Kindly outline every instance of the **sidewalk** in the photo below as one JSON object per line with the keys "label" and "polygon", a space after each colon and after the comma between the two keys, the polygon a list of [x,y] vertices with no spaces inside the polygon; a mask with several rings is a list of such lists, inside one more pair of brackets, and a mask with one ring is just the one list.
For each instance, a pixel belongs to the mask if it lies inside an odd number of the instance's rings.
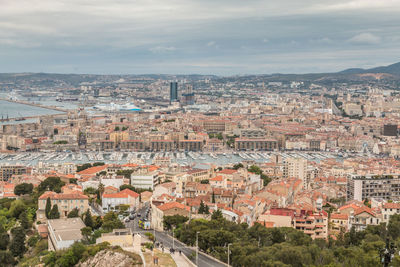
{"label": "sidewalk", "polygon": [[178,267],[191,267],[195,266],[194,264],[190,264],[188,263],[188,259],[183,256],[183,254],[181,255],[179,255],[179,252],[174,252],[176,253],[171,254],[172,257]]}

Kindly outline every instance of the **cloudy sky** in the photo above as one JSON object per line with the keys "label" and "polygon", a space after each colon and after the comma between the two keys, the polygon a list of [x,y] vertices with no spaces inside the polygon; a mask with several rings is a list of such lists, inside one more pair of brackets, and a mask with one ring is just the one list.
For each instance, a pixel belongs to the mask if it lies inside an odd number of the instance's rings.
{"label": "cloudy sky", "polygon": [[262,73],[299,73],[336,71],[352,67],[371,67],[400,62],[400,0],[201,0],[0,0],[0,72],[112,73],[131,74],[156,73],[184,74],[191,73],[228,75]]}

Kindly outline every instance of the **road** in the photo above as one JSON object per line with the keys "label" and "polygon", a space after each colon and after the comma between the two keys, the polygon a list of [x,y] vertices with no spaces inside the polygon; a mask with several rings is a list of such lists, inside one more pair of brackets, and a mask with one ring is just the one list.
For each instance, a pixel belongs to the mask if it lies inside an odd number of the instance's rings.
{"label": "road", "polygon": [[[173,240],[173,238],[164,232],[155,231],[156,241],[161,243],[165,246],[165,251],[169,251],[169,248],[173,248],[173,243],[177,254],[179,250],[183,253],[189,258],[194,255],[192,262],[196,265],[195,252],[196,254],[196,249],[192,247],[189,247],[176,239]],[[199,253],[198,260],[198,267],[226,267],[226,264],[222,264],[209,257],[203,255]],[[138,233],[144,236],[144,233],[149,232],[154,233],[154,230],[143,230],[138,227],[138,218],[136,218],[128,223],[126,223],[127,227],[131,228],[133,232]],[[138,212],[141,213],[141,219],[144,216],[145,208],[141,208]]]}

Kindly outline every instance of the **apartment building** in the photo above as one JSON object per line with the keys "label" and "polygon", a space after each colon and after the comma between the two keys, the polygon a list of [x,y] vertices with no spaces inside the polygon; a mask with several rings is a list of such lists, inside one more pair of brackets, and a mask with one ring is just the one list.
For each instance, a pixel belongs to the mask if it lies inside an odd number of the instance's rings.
{"label": "apartment building", "polygon": [[20,175],[25,174],[28,172],[28,168],[26,166],[14,165],[6,165],[4,166],[0,166],[0,181],[7,181],[14,175]]}
{"label": "apartment building", "polygon": [[308,187],[309,181],[307,181],[307,176],[308,162],[306,159],[298,157],[290,157],[285,159],[283,167],[283,177],[286,178],[297,178],[302,180],[303,182],[303,187],[306,188]]}
{"label": "apartment building", "polygon": [[393,174],[373,175],[371,174],[362,176],[353,174],[348,177],[347,184],[347,200],[355,200],[362,201],[366,199],[375,198],[380,198],[388,200],[400,200],[400,174]]}
{"label": "apartment building", "polygon": [[241,151],[272,151],[278,149],[278,143],[276,140],[270,139],[252,139],[239,138],[235,139],[235,149]]}
{"label": "apartment building", "polygon": [[57,204],[61,219],[67,217],[68,213],[72,211],[73,209],[77,208],[80,214],[84,213],[89,207],[88,201],[89,197],[80,192],[76,191],[73,193],[58,193],[47,191],[39,197],[38,203],[37,218],[39,220],[46,220],[45,210],[46,206],[47,198],[50,198],[51,206],[55,205]]}

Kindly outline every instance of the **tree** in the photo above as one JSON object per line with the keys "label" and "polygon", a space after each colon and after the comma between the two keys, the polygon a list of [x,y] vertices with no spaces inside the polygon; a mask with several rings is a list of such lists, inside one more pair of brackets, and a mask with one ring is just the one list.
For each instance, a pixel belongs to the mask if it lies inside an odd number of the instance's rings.
{"label": "tree", "polygon": [[4,233],[0,233],[0,250],[6,250],[10,240],[9,234],[6,232],[2,232]]}
{"label": "tree", "polygon": [[81,229],[81,233],[85,240],[88,241],[89,241],[90,238],[89,238],[92,232],[92,228],[87,226]]}
{"label": "tree", "polygon": [[137,192],[134,190],[136,190],[134,186],[133,188],[133,186],[129,184],[125,184],[120,186],[120,191],[127,189]]}
{"label": "tree", "polygon": [[98,190],[100,198],[101,199],[105,189],[104,190],[104,186],[101,182],[98,187]]}
{"label": "tree", "polygon": [[200,206],[198,212],[200,214],[204,214],[205,212],[205,206],[203,202],[204,201],[201,201]]}
{"label": "tree", "polygon": [[13,201],[11,204],[9,212],[11,216],[17,219],[19,218],[20,214],[26,210],[27,208],[26,204],[21,200],[15,200],[17,201]]}
{"label": "tree", "polygon": [[212,220],[216,220],[223,219],[223,216],[221,210],[217,209],[218,210],[214,211],[211,217]]}
{"label": "tree", "polygon": [[209,207],[208,205],[205,205],[205,212],[203,213],[207,214],[210,214]]}
{"label": "tree", "polygon": [[20,222],[21,226],[25,229],[29,229],[31,227],[31,223],[29,221],[27,216],[27,212],[25,211],[21,213],[19,217]]}
{"label": "tree", "polygon": [[209,180],[207,179],[203,179],[205,180],[201,180],[200,183],[203,184],[209,184]]}
{"label": "tree", "polygon": [[51,206],[51,200],[49,196],[46,200],[46,204],[45,211],[46,218],[48,218],[49,220],[50,216]]}
{"label": "tree", "polygon": [[68,218],[72,218],[79,217],[79,209],[77,208],[75,208],[69,212],[67,216]]}
{"label": "tree", "polygon": [[84,222],[87,227],[93,228],[94,225],[90,210],[88,208],[84,215]]}
{"label": "tree", "polygon": [[212,195],[212,203],[216,203],[215,198],[215,194],[213,190]]}
{"label": "tree", "polygon": [[39,184],[38,188],[39,192],[43,193],[44,192],[48,190],[49,191],[53,191],[59,193],[61,192],[61,187],[65,185],[65,182],[61,181],[62,180],[58,177],[49,177]]}
{"label": "tree", "polygon": [[120,130],[119,126],[116,126],[114,129],[114,131],[119,131]]}
{"label": "tree", "polygon": [[261,168],[255,165],[253,165],[247,170],[250,172],[260,175],[262,174],[262,170],[260,169]]}
{"label": "tree", "polygon": [[238,163],[238,164],[233,165],[233,169],[237,170],[241,168],[244,168],[244,165],[242,163]]}
{"label": "tree", "polygon": [[19,195],[31,194],[33,190],[33,185],[30,183],[22,183],[15,186],[14,190],[14,194]]}
{"label": "tree", "polygon": [[124,224],[119,220],[117,215],[116,213],[111,211],[112,212],[109,212],[104,216],[103,221],[102,228],[107,231],[111,231],[114,229],[124,228]]}
{"label": "tree", "polygon": [[15,261],[13,256],[10,251],[1,251],[0,249],[0,266],[13,266],[15,265]]}
{"label": "tree", "polygon": [[56,204],[54,204],[49,214],[49,219],[58,219],[60,218],[60,214],[58,209],[58,205]]}
{"label": "tree", "polygon": [[395,214],[390,217],[389,222],[387,227],[388,235],[394,240],[395,240],[400,237],[400,214]]}
{"label": "tree", "polygon": [[261,177],[263,180],[263,186],[266,186],[273,180],[267,176],[268,175],[262,174],[261,173]]}
{"label": "tree", "polygon": [[21,227],[15,227],[17,228],[13,228],[11,232],[12,234],[12,238],[9,249],[14,257],[22,257],[25,251],[26,251],[25,242],[25,230]]}
{"label": "tree", "polygon": [[77,184],[77,178],[73,178],[69,179],[69,182],[72,184]]}
{"label": "tree", "polygon": [[164,216],[163,220],[164,228],[168,229],[166,230],[170,230],[173,228],[171,227],[176,227],[179,225],[181,225],[188,221],[189,219],[188,217],[180,215],[175,215],[171,216]]}

